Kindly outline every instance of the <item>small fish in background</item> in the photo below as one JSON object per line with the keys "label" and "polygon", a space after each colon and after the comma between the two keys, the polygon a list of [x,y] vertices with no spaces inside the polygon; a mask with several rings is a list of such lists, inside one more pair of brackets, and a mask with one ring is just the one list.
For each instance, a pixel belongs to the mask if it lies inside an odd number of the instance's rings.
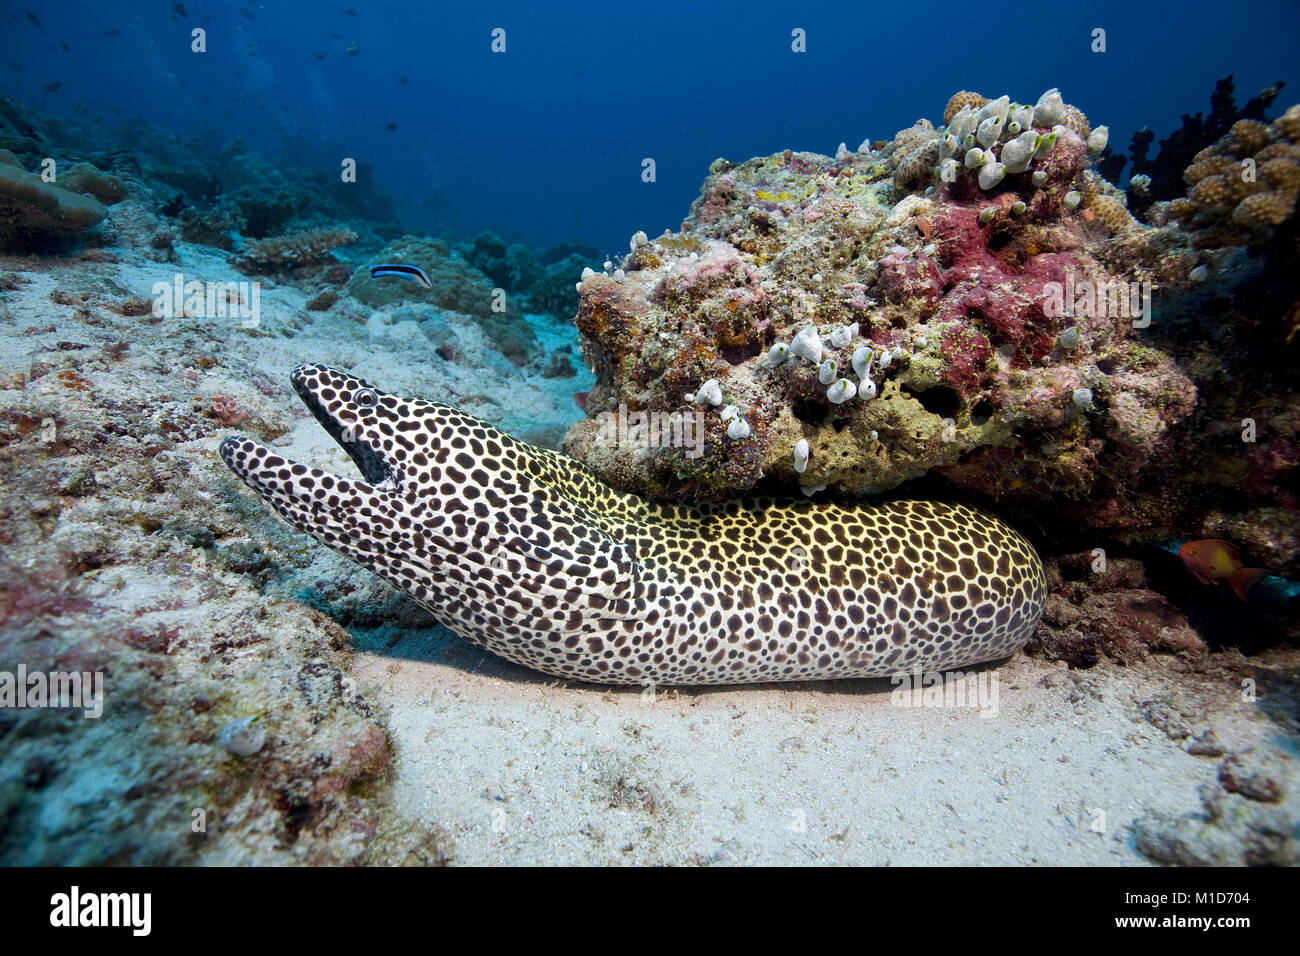
{"label": "small fish in background", "polygon": [[399,85],[405,86],[410,84],[410,77],[403,76],[398,81]]}
{"label": "small fish in background", "polygon": [[332,39],[341,41],[343,38],[341,34],[336,33],[332,33],[328,36]]}
{"label": "small fish in background", "polygon": [[357,42],[353,42],[348,45],[345,50],[346,55],[353,56],[359,55],[361,51],[361,43]]}
{"label": "small fish in background", "polygon": [[44,31],[44,28],[41,22],[34,12],[27,8],[25,12],[28,20],[40,30]]}
{"label": "small fish in background", "polygon": [[321,54],[316,54],[314,59],[318,61],[322,61],[325,59],[325,55]]}
{"label": "small fish in background", "polygon": [[101,36],[105,38],[116,38],[120,33],[119,29],[115,27],[112,27],[101,32]]}
{"label": "small fish in background", "polygon": [[398,124],[394,121],[390,121],[385,125],[385,129],[389,131],[394,131],[398,129]]}
{"label": "small fish in background", "polygon": [[55,93],[61,88],[62,82],[61,80],[57,80],[49,82],[44,86],[47,93]]}
{"label": "small fish in background", "polygon": [[66,41],[62,41],[58,44],[65,54],[70,54],[70,45]]}
{"label": "small fish in background", "polygon": [[392,276],[419,282],[428,288],[432,288],[432,284],[425,272],[418,267],[405,264],[377,264],[370,267],[372,280],[388,276]]}
{"label": "small fish in background", "polygon": [[177,0],[172,0],[171,6],[173,13],[172,19],[174,20],[184,18],[189,18],[189,15],[182,3]]}
{"label": "small fish in background", "polygon": [[1185,543],[1178,549],[1178,555],[1188,569],[1201,583],[1206,585],[1220,581],[1227,581],[1234,593],[1244,601],[1250,586],[1269,573],[1264,569],[1245,567],[1240,558],[1240,551],[1230,543],[1221,539],[1204,539]]}
{"label": "small fish in background", "polygon": [[240,7],[239,10],[241,15],[247,19],[251,20],[255,18],[252,13],[245,7]]}
{"label": "small fish in background", "polygon": [[343,9],[343,15],[355,17],[359,15],[356,10],[351,8]]}

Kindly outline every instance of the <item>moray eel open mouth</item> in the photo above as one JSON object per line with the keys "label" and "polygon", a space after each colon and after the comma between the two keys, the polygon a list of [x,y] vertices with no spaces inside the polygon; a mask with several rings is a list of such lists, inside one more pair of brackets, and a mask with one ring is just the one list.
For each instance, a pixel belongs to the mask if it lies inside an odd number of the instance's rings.
{"label": "moray eel open mouth", "polygon": [[305,364],[292,372],[293,385],[313,414],[354,460],[364,480],[345,478],[292,461],[250,439],[233,435],[219,449],[229,467],[287,521],[390,581],[464,639],[524,666],[557,676],[600,683],[686,685],[883,676],[916,670],[939,671],[1001,659],[1024,647],[1042,614],[1047,590],[1042,564],[1031,545],[1009,526],[964,505],[922,501],[851,504],[754,498],[694,506],[655,503],[609,488],[581,464],[559,453],[527,445],[449,405],[392,397],[343,371]]}

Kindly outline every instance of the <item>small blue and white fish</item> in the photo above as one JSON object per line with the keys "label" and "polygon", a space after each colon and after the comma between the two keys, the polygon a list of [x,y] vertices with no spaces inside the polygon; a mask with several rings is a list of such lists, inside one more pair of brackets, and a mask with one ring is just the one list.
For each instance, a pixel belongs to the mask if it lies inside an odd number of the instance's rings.
{"label": "small blue and white fish", "polygon": [[418,267],[406,264],[379,264],[370,266],[372,279],[380,278],[384,276],[395,276],[401,278],[409,279],[419,282],[428,288],[432,288],[432,283],[423,270]]}

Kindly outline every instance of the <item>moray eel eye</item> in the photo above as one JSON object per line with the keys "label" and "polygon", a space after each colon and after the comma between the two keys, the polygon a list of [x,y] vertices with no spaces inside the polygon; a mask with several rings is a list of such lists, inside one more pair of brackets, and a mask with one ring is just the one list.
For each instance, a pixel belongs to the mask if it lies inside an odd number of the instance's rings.
{"label": "moray eel eye", "polygon": [[356,394],[354,401],[359,407],[368,409],[375,407],[378,403],[378,397],[374,390],[370,389],[363,389]]}

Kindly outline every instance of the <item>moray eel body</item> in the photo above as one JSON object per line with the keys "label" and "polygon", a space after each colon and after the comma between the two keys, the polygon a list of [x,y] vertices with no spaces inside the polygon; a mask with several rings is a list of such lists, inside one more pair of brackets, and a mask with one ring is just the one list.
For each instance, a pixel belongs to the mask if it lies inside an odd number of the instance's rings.
{"label": "moray eel body", "polygon": [[246,437],[229,437],[220,448],[226,463],[288,522],[390,581],[464,639],[526,667],[556,676],[599,683],[689,685],[883,676],[910,670],[939,671],[1005,658],[1024,646],[1042,614],[1046,592],[1045,572],[1031,545],[1013,529],[964,505],[917,501],[846,505],[827,502],[750,499],[694,506],[654,503],[613,490],[571,458],[523,443],[451,406],[390,396],[351,376],[316,364],[295,369],[292,384],[316,417],[352,456],[365,481],[336,476],[288,460]]}

